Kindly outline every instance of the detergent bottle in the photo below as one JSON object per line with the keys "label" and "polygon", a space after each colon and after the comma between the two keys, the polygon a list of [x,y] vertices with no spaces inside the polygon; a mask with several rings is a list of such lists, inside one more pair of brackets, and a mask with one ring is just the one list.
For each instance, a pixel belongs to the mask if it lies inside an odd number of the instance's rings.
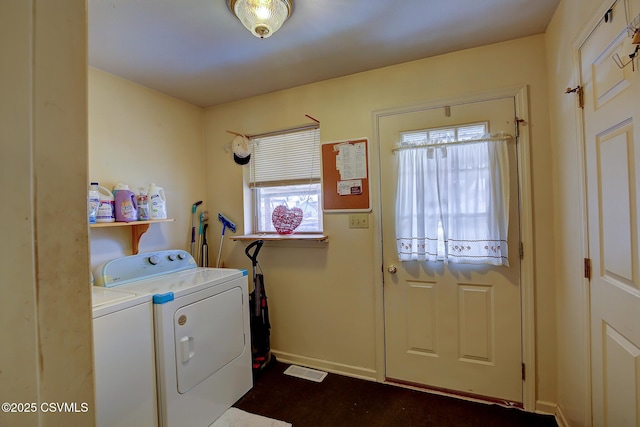
{"label": "detergent bottle", "polygon": [[128,185],[121,183],[123,182],[119,182],[114,186],[112,194],[114,195],[114,198],[117,194],[118,190],[123,189],[129,189]]}
{"label": "detergent bottle", "polygon": [[88,220],[90,224],[96,223],[97,219],[97,212],[99,204],[99,200],[98,183],[96,182],[91,182],[88,193],[88,203],[87,207],[88,211]]}
{"label": "detergent bottle", "polygon": [[138,220],[149,220],[149,207],[147,189],[143,187],[138,187],[139,192],[137,197],[138,209]]}
{"label": "detergent bottle", "polygon": [[110,190],[102,186],[98,186],[99,198],[99,205],[97,211],[96,222],[100,223],[111,222],[115,222],[115,215],[114,211],[115,205],[115,200],[114,196]]}
{"label": "detergent bottle", "polygon": [[133,191],[129,190],[128,184],[120,184],[115,197],[115,220],[118,222],[129,222],[137,220],[137,204],[136,197]]}
{"label": "detergent bottle", "polygon": [[167,210],[165,194],[163,188],[155,185],[155,183],[151,183],[149,187],[148,193],[149,207],[149,217],[151,220],[158,219],[167,219]]}

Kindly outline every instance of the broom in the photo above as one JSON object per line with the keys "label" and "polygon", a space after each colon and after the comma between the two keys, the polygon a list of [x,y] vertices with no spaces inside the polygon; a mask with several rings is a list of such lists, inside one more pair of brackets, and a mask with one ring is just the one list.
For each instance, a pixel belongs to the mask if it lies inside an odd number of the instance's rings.
{"label": "broom", "polygon": [[229,228],[232,232],[236,233],[236,226],[231,220],[225,217],[222,213],[218,213],[218,219],[223,225],[220,243],[216,266],[218,269],[220,266],[220,261],[223,244],[226,228]]}

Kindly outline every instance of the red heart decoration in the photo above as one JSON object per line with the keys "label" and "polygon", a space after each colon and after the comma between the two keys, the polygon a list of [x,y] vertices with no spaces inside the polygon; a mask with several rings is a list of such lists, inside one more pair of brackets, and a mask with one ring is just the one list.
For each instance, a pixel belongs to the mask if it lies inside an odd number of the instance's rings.
{"label": "red heart decoration", "polygon": [[276,230],[280,234],[292,234],[297,227],[301,224],[303,217],[303,211],[299,208],[295,207],[290,209],[283,205],[280,205],[275,208],[272,214],[272,222]]}

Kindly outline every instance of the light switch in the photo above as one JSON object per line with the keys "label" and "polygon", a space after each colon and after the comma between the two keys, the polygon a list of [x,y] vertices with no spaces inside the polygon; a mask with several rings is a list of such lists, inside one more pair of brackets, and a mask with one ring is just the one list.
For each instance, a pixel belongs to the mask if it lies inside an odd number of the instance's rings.
{"label": "light switch", "polygon": [[368,214],[353,214],[349,215],[349,228],[369,228],[369,218]]}

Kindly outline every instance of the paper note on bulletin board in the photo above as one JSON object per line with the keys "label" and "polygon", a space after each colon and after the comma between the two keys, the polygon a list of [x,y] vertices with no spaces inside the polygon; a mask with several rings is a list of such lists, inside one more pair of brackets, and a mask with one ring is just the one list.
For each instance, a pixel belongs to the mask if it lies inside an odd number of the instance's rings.
{"label": "paper note on bulletin board", "polygon": [[328,212],[366,212],[371,210],[371,203],[369,179],[369,150],[367,137],[351,140],[323,143],[321,156],[322,160],[323,211]]}

